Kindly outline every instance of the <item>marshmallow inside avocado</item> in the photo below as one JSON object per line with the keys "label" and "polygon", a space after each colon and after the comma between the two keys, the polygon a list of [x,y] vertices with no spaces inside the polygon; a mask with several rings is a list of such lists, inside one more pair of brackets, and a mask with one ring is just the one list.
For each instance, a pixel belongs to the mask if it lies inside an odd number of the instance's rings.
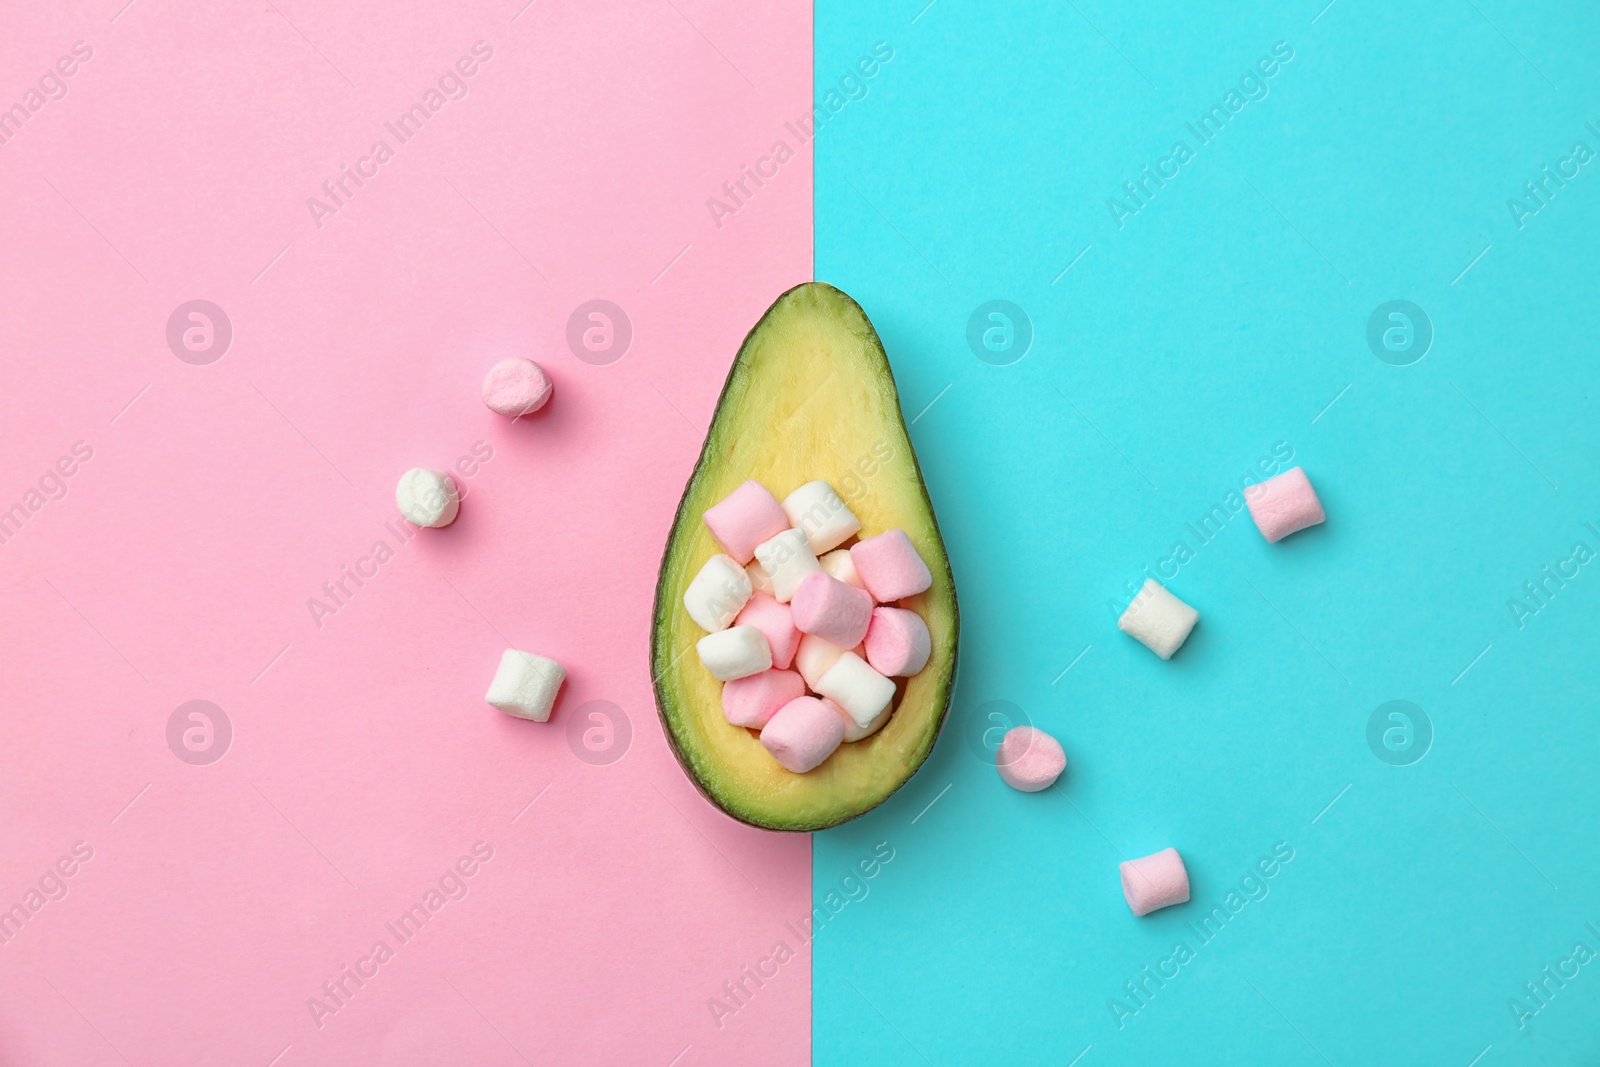
{"label": "marshmallow inside avocado", "polygon": [[[906,426],[890,365],[879,337],[858,303],[825,283],[806,283],[784,292],[747,335],[729,373],[698,462],[687,484],[669,535],[659,575],[652,627],[652,672],[658,709],[669,741],[686,773],[714,804],[744,823],[776,830],[811,831],[837,825],[877,806],[912,776],[929,754],[947,714],[957,662],[958,614],[953,576]],[[777,764],[752,730],[729,722],[722,708],[722,685],[694,654],[697,641],[707,635],[685,609],[684,593],[706,560],[721,551],[701,516],[751,478],[781,497],[808,483],[826,479],[861,523],[860,538],[902,529],[932,574],[932,587],[898,603],[922,616],[931,636],[931,654],[925,667],[905,681],[888,723],[868,738],[842,746],[811,772],[796,775]]]}

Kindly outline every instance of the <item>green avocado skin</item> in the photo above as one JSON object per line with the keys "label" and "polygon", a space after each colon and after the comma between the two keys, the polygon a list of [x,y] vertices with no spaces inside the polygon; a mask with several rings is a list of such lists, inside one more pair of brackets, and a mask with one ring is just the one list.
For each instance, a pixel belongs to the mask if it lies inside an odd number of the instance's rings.
{"label": "green avocado skin", "polygon": [[[807,832],[833,827],[873,810],[909,780],[927,759],[947,717],[955,683],[959,621],[954,576],[921,471],[909,439],[887,355],[864,310],[849,295],[825,282],[806,282],[784,291],[747,333],[725,381],[701,454],[682,494],[663,553],[652,616],[651,647],[652,685],[665,736],[677,761],[702,795],[731,818],[759,828],[778,831]],[[684,561],[674,555],[701,523],[705,502],[697,500],[697,491],[723,459],[721,445],[730,433],[740,433],[738,414],[729,405],[747,376],[755,372],[750,357],[774,320],[795,312],[795,304],[836,308],[840,318],[858,320],[847,325],[850,334],[882,372],[877,387],[897,423],[894,429],[906,448],[937,551],[925,561],[948,591],[949,624],[945,632],[950,648],[945,674],[934,693],[925,696],[928,729],[908,764],[887,769],[899,779],[866,804],[844,806],[821,817],[790,816],[744,804],[709,784],[718,771],[710,754],[698,750],[683,724],[690,713],[670,671],[679,657],[667,635],[676,613],[682,613]],[[701,560],[686,571],[691,577]],[[694,658],[683,654],[684,663]]]}

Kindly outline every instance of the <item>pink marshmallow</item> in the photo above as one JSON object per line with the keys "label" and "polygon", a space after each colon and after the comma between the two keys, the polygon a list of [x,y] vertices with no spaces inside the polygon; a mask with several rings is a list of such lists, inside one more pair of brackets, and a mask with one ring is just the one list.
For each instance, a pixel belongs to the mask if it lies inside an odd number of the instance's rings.
{"label": "pink marshmallow", "polygon": [[852,561],[866,588],[878,603],[889,603],[926,591],[932,584],[931,573],[905,533],[897,528],[862,540],[850,548]]}
{"label": "pink marshmallow", "polygon": [[553,393],[553,386],[547,374],[537,363],[524,358],[512,357],[499,362],[490,369],[483,382],[482,395],[485,404],[495,412],[513,418],[532,413],[545,405]]}
{"label": "pink marshmallow", "polygon": [[867,593],[821,572],[815,572],[803,580],[790,602],[794,624],[801,632],[818,637],[843,648],[851,648],[861,643],[867,632],[872,618],[873,602]]}
{"label": "pink marshmallow", "polygon": [[1271,543],[1310,526],[1324,522],[1326,516],[1319,498],[1302,468],[1296,466],[1264,482],[1245,487],[1245,498],[1253,519],[1266,540]]}
{"label": "pink marshmallow", "polygon": [[753,480],[747,480],[721,501],[706,511],[702,517],[711,533],[727,554],[742,564],[748,564],[754,557],[757,546],[789,528],[788,519],[777,500],[764,486]]}
{"label": "pink marshmallow", "polygon": [[801,638],[801,633],[795,626],[790,605],[782,604],[767,594],[755,594],[739,613],[734,624],[754,626],[765,634],[771,649],[773,666],[780,670],[787,670],[792,663]]}
{"label": "pink marshmallow", "polygon": [[1058,741],[1047,733],[1031,726],[1016,726],[1005,734],[996,752],[996,765],[1001,778],[1012,787],[1025,792],[1041,791],[1051,786],[1065,770],[1067,761],[1064,751]]}
{"label": "pink marshmallow", "polygon": [[805,695],[805,682],[797,672],[773,669],[724,683],[722,694],[722,706],[727,720],[734,725],[759,729],[765,726],[778,710],[795,699]]}
{"label": "pink marshmallow", "polygon": [[870,665],[881,674],[891,677],[916,675],[925,666],[931,653],[931,637],[926,624],[916,612],[900,608],[878,607],[873,609],[865,641],[866,657]]}
{"label": "pink marshmallow", "polygon": [[1189,881],[1185,866],[1178,852],[1170,847],[1145,857],[1123,862],[1120,866],[1122,888],[1134,916],[1142,916],[1161,908],[1188,901],[1190,897]]}
{"label": "pink marshmallow", "polygon": [[815,697],[802,696],[787,703],[773,715],[761,732],[760,743],[787,769],[796,773],[806,773],[819,765],[843,743],[845,731],[844,717],[826,702]]}

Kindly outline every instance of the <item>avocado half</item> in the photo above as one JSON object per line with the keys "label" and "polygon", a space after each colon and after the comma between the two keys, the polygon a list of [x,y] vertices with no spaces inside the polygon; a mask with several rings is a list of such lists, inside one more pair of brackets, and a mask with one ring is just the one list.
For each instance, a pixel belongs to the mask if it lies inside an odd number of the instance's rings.
{"label": "avocado half", "polygon": [[[827,283],[801,284],[781,295],[745,338],[728,376],[701,454],[683,494],[666,545],[657,588],[652,631],[652,673],[657,704],[668,740],[686,773],[710,801],[739,821],[770,830],[811,831],[838,825],[877,806],[910,778],[929,755],[948,712],[957,658],[958,612],[953,574],[902,414],[892,372],[880,339],[859,304]],[[805,775],[787,771],[762,747],[755,733],[727,722],[721,709],[721,684],[703,666],[693,648],[703,634],[684,608],[683,593],[699,569],[719,549],[701,515],[748,478],[758,480],[780,499],[807,481],[826,478],[862,522],[861,537],[902,528],[932,571],[932,588],[901,603],[922,615],[932,638],[932,655],[921,673],[905,681],[895,711],[881,731],[861,741],[843,744],[823,765]]]}

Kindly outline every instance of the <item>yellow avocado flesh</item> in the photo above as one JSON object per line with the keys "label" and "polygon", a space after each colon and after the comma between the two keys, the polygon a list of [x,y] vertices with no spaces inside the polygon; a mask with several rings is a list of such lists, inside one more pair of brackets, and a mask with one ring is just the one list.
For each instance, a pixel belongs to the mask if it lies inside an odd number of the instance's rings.
{"label": "yellow avocado flesh", "polygon": [[[824,283],[806,283],[783,294],[745,339],[727,380],[702,452],[680,503],[664,556],[657,590],[652,637],[652,669],[659,711],[670,742],[687,773],[710,800],[738,820],[769,829],[810,831],[838,824],[875,807],[910,777],[930,752],[947,712],[956,664],[958,617],[953,575],[905,425],[889,363],[876,333],[858,303]],[[906,682],[889,723],[868,739],[843,745],[819,767],[804,775],[787,771],[762,747],[755,733],[727,722],[721,707],[721,685],[701,663],[694,646],[704,633],[687,614],[682,594],[707,559],[721,551],[702,520],[703,513],[749,478],[766,486],[780,501],[801,484],[827,480],[862,523],[861,539],[896,528],[904,531],[932,572],[932,588],[897,605],[915,610],[929,626],[933,651],[924,669]]]}

